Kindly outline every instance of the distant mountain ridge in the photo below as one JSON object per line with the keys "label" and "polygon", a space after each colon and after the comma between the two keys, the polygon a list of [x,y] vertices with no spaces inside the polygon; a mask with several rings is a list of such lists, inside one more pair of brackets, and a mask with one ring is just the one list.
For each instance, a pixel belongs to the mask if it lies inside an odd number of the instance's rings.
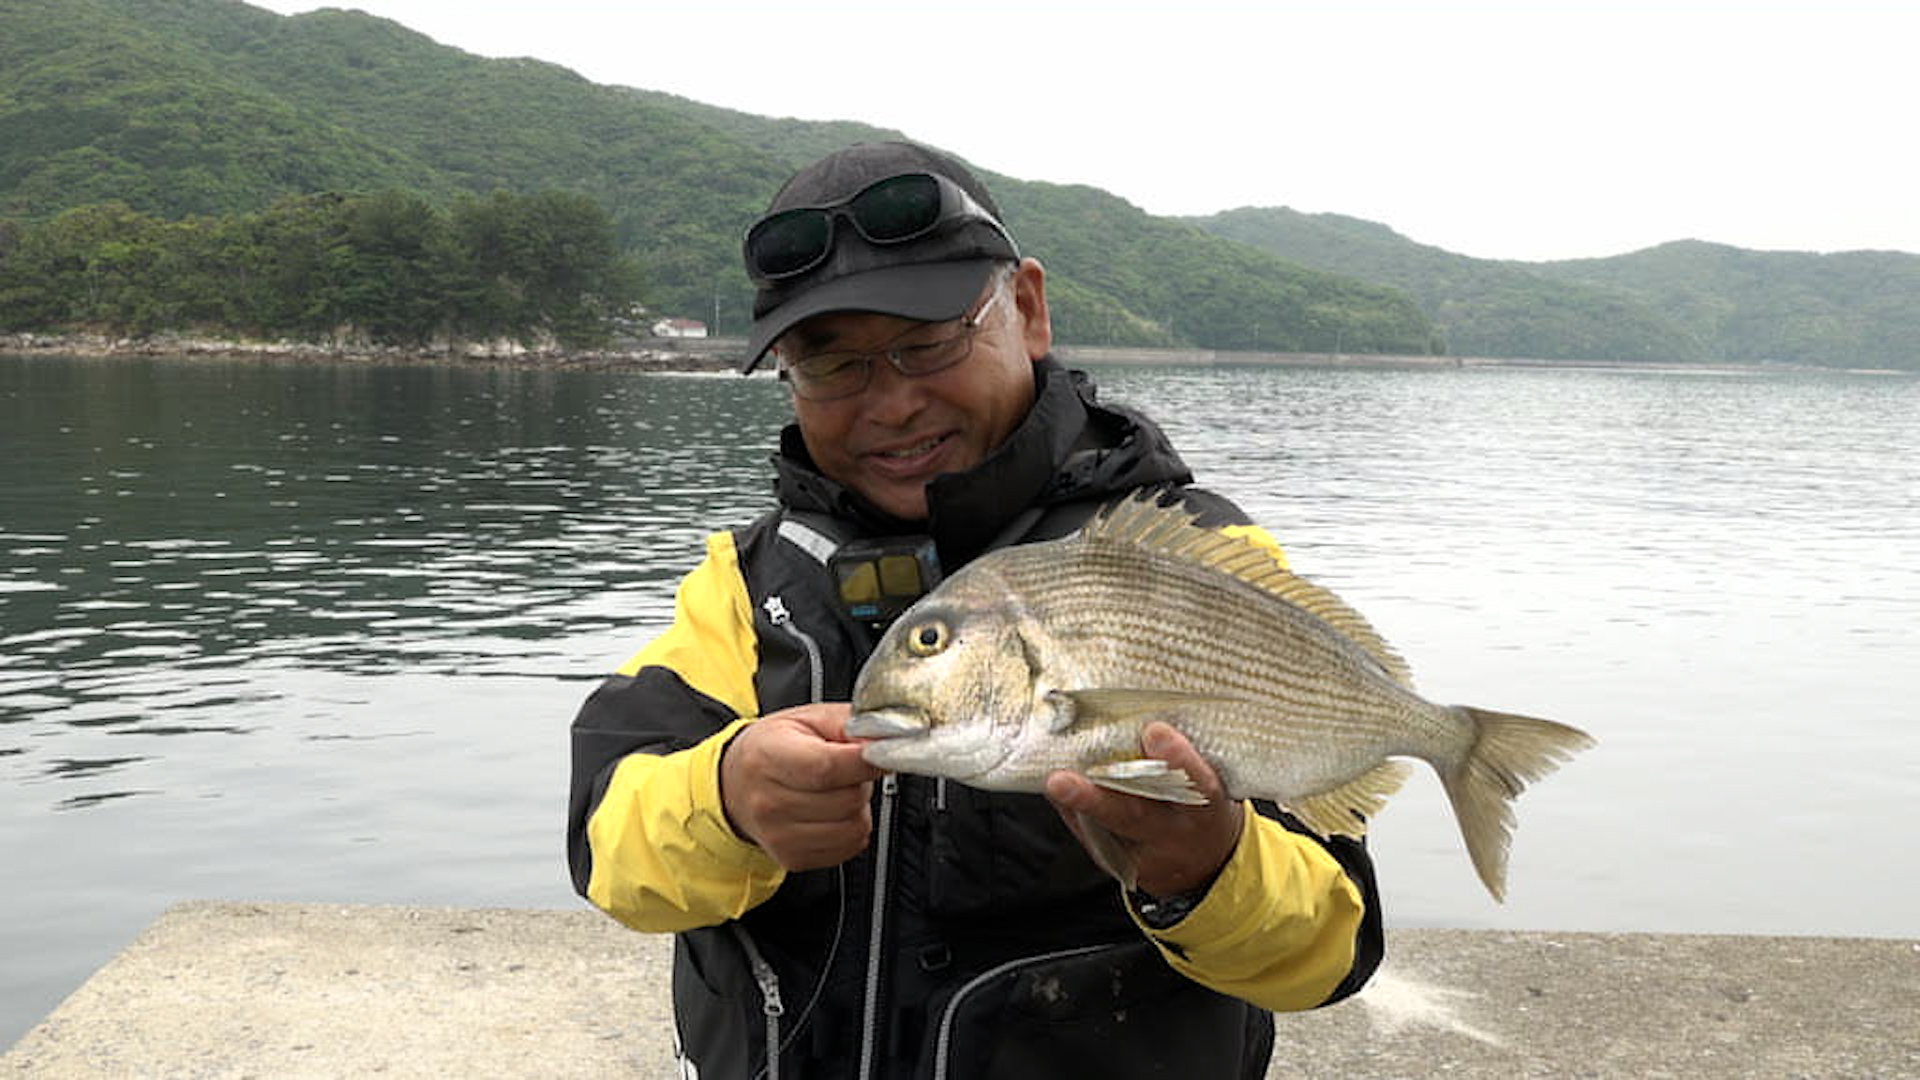
{"label": "distant mountain ridge", "polygon": [[[600,85],[541,60],[476,58],[385,19],[333,8],[285,17],[232,0],[10,0],[0,11],[0,218],[39,222],[68,208],[116,200],[167,217],[258,209],[286,193],[409,190],[440,201],[462,192],[561,190],[588,194],[613,214],[623,244],[642,260],[654,310],[701,318],[735,334],[744,329],[751,292],[738,265],[738,236],[791,169],[848,142],[900,135],[856,122],[814,123],[752,116],[654,91]],[[1767,253],[1659,249],[1613,259],[1534,265],[1470,259],[1414,244],[1379,224],[1276,209],[1235,211],[1203,219],[1158,218],[1097,189],[1017,180],[982,170],[1024,247],[1047,263],[1057,333],[1061,341],[1267,350],[1469,354],[1567,359],[1781,359],[1920,368],[1913,325],[1917,255],[1807,263]],[[1792,318],[1766,315],[1784,303]]]}
{"label": "distant mountain ridge", "polygon": [[1920,370],[1920,254],[1872,251],[1825,254],[1753,251],[1692,240],[1677,241],[1620,256],[1535,263],[1479,259],[1417,243],[1383,225],[1337,214],[1308,214],[1286,208],[1244,208],[1187,220],[1201,228],[1319,269],[1403,288],[1416,298],[1454,354],[1471,356],[1670,361],[1769,362]]}

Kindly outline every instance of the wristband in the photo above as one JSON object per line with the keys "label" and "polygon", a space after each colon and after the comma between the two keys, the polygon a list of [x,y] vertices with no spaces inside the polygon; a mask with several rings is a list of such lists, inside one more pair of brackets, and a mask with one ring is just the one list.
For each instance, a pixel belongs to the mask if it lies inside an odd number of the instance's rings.
{"label": "wristband", "polygon": [[1142,922],[1151,930],[1166,930],[1177,924],[1204,900],[1208,889],[1204,888],[1166,897],[1156,897],[1138,889],[1130,890],[1129,901]]}

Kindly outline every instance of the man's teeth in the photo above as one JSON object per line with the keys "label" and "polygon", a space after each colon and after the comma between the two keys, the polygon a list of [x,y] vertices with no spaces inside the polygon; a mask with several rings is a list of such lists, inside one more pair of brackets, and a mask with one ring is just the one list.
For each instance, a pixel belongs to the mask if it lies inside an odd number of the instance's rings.
{"label": "man's teeth", "polygon": [[904,458],[917,456],[927,452],[939,444],[940,438],[934,438],[917,445],[897,450],[883,452],[881,456],[893,458]]}

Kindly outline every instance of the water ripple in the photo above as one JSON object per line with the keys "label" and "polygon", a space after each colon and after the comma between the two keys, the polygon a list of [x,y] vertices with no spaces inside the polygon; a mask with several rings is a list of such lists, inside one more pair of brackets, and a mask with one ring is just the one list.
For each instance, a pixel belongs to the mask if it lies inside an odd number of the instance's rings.
{"label": "water ripple", "polygon": [[[766,455],[786,408],[771,380],[461,370],[0,358],[0,458],[35,466],[9,473],[0,527],[0,828],[53,911],[75,890],[110,898],[139,876],[146,896],[239,894],[458,902],[573,902],[555,862],[568,718],[595,680],[669,622],[675,582],[697,561],[706,532],[750,520],[771,498]],[[1857,852],[1908,842],[1889,835],[1920,759],[1905,705],[1920,693],[1920,460],[1911,451],[1920,380],[1514,371],[1399,372],[1110,368],[1097,373],[1107,399],[1147,402],[1206,485],[1233,497],[1282,541],[1296,567],[1347,595],[1403,651],[1431,695],[1539,712],[1596,729],[1602,748],[1523,806],[1513,899],[1497,917],[1521,925],[1820,932],[1908,932],[1919,901],[1895,860],[1861,861]],[[1376,842],[1396,919],[1452,925],[1491,919],[1435,791],[1408,790],[1382,822]],[[113,882],[93,881],[100,849],[137,833],[153,853],[116,855]],[[1625,820],[1672,832],[1654,875]],[[1785,863],[1802,871],[1792,890],[1769,887]],[[1740,918],[1712,897],[1738,882]]]}

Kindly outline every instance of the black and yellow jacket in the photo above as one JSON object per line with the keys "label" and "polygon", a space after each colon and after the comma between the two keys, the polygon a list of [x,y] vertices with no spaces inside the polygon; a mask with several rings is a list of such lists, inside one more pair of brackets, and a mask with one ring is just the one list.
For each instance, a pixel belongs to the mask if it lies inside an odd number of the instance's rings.
{"label": "black and yellow jacket", "polygon": [[1036,406],[1006,446],[969,474],[941,477],[929,489],[930,521],[917,526],[885,520],[811,467],[796,431],[788,429],[775,460],[780,510],[708,540],[705,558],[680,584],[674,624],[593,692],[574,722],[568,848],[576,890],[636,930],[677,933],[673,991],[679,1048],[703,1080],[764,1077],[1243,1077],[1263,1076],[1274,1033],[1270,1010],[1308,1009],[1354,992],[1378,965],[1382,947],[1377,890],[1361,844],[1312,838],[1269,804],[1252,808],[1240,845],[1202,902],[1171,930],[1149,931],[1040,796],[984,792],[930,778],[891,775],[876,786],[873,839],[865,853],[836,868],[789,874],[729,828],[717,790],[719,753],[740,724],[796,703],[846,700],[875,634],[838,611],[823,563],[828,549],[855,537],[928,531],[948,572],[998,544],[1066,535],[1101,505],[1144,486],[1178,486],[1204,522],[1273,545],[1227,501],[1190,487],[1187,469],[1156,427],[1134,411],[1099,405],[1086,378],[1043,360]]}

